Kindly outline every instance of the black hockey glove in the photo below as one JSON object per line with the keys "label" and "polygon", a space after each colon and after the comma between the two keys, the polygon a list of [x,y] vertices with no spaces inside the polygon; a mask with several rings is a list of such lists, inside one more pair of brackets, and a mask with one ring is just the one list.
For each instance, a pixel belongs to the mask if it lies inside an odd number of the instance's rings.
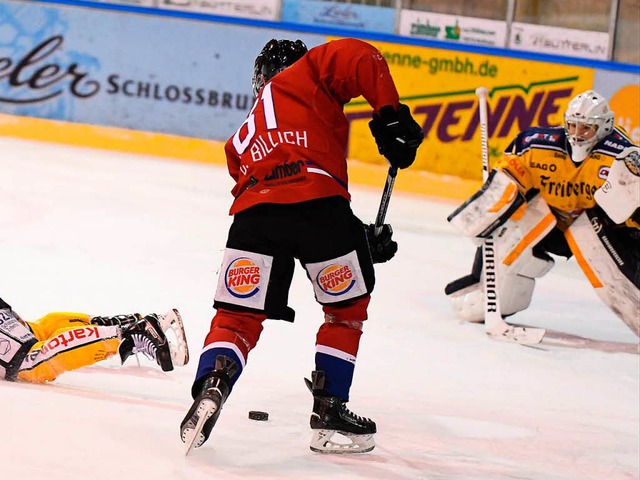
{"label": "black hockey glove", "polygon": [[382,107],[379,115],[374,113],[373,118],[369,123],[370,130],[375,139],[380,154],[384,155],[392,167],[403,169],[408,167],[414,162],[417,149],[423,140],[424,134],[419,124],[414,120],[408,107],[400,103],[397,111],[390,105]]}
{"label": "black hockey glove", "polygon": [[375,232],[375,225],[373,224],[364,225],[366,233],[372,260],[374,264],[386,262],[392,258],[393,258],[398,249],[397,242],[393,241],[392,238],[393,230],[389,224],[384,224],[380,233],[376,237]]}

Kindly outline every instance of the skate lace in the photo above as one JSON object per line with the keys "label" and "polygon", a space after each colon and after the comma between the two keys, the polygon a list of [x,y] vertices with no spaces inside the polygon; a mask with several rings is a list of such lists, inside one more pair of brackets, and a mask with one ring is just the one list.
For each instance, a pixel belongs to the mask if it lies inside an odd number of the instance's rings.
{"label": "skate lace", "polygon": [[157,347],[153,341],[147,336],[142,334],[133,334],[131,337],[134,344],[133,353],[142,353],[148,358],[152,360],[156,360],[157,354]]}
{"label": "skate lace", "polygon": [[360,424],[367,423],[371,423],[372,421],[368,418],[360,416],[356,414],[349,410],[345,403],[340,404],[340,409],[343,415],[347,418],[349,418],[354,421]]}

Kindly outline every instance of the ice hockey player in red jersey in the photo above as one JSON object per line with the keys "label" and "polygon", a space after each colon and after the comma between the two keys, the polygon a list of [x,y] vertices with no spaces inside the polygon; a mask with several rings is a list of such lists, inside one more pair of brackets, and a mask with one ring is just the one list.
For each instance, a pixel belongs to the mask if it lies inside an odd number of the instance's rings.
{"label": "ice hockey player in red jersey", "polygon": [[[25,321],[0,297],[0,377],[10,381],[20,381],[42,383],[55,380],[61,373],[91,365],[118,353],[123,364],[131,355],[140,353],[154,361],[166,372],[189,362],[188,348],[181,319],[178,311],[174,309],[164,315],[150,314],[143,317],[139,314],[120,315],[111,317],[101,316],[91,316],[83,313],[61,312],[52,312],[35,321]],[[173,332],[170,339],[164,334],[170,330]]]}
{"label": "ice hockey player in red jersey", "polygon": [[[372,225],[366,226],[351,212],[346,157],[349,126],[342,107],[352,99],[362,95],[374,109],[370,127],[379,149],[393,167],[406,168],[412,164],[423,137],[422,129],[413,119],[408,107],[402,104],[385,60],[376,48],[355,38],[333,41],[308,50],[301,40],[269,40],[256,59],[253,78],[254,104],[243,124],[225,145],[229,172],[236,182],[230,214],[234,215],[220,272],[214,304],[216,312],[204,344],[192,392],[194,402],[181,425],[181,436],[188,449],[202,445],[208,438],[223,405],[244,368],[249,352],[256,346],[266,318],[293,321],[295,312],[288,306],[288,294],[297,258],[305,269],[325,318],[316,337],[315,370],[309,385],[313,394],[312,451],[349,453],[370,451],[374,446],[375,422],[352,413],[347,406],[360,339],[375,278],[373,264],[389,260],[397,250],[389,224],[375,237]],[[351,439],[351,444],[339,444],[330,439],[336,431]]]}
{"label": "ice hockey player in red jersey", "polygon": [[[522,132],[513,140],[481,189],[450,215],[449,221],[466,236],[480,238],[493,234],[498,253],[499,295],[503,315],[508,316],[529,307],[536,279],[547,273],[554,265],[553,255],[569,258],[573,255],[601,298],[636,334],[640,336],[640,318],[638,314],[640,295],[640,188],[638,149],[624,131],[614,125],[614,115],[604,97],[592,90],[574,96],[566,110],[564,126],[548,128],[535,127]],[[445,290],[458,316],[473,323],[483,321],[482,256],[478,249],[471,274],[449,283]]]}

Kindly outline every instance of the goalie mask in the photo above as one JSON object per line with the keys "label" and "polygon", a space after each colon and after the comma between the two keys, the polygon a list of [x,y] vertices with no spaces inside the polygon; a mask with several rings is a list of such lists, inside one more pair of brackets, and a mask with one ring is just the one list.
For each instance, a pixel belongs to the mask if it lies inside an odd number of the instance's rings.
{"label": "goalie mask", "polygon": [[255,60],[252,85],[254,97],[257,97],[263,86],[275,75],[301,58],[308,50],[305,44],[300,40],[292,41],[271,39],[264,47]]}
{"label": "goalie mask", "polygon": [[606,99],[595,91],[589,90],[578,95],[571,100],[565,114],[565,128],[572,151],[571,157],[574,162],[579,163],[585,159],[597,143],[611,133],[614,123],[614,114],[610,109]]}

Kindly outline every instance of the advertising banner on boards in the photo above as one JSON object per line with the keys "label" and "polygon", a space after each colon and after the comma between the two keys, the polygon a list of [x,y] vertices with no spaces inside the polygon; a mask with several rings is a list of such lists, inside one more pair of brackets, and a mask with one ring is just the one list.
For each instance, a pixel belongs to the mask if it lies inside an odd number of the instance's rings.
{"label": "advertising banner on boards", "polygon": [[[104,3],[120,5],[126,5],[144,7],[156,7],[159,0],[94,0],[100,3]],[[78,0],[80,3],[84,0]]]}
{"label": "advertising banner on boards", "polygon": [[[471,179],[481,179],[480,133],[475,88],[485,86],[490,90],[489,107],[489,145],[491,160],[495,161],[518,132],[532,126],[551,126],[562,125],[564,111],[570,99],[580,92],[593,87],[594,69],[481,54],[379,42],[372,42],[387,60],[401,95],[401,101],[409,105],[425,133],[425,144],[418,153],[416,167],[438,173],[451,174]],[[371,115],[369,107],[361,98],[347,105],[348,116],[351,120],[350,155],[364,161],[375,161],[379,156],[368,129],[367,122]]]}
{"label": "advertising banner on boards", "polygon": [[557,55],[566,55],[570,57],[590,58],[596,60],[606,60],[609,52],[609,34],[605,32],[589,32],[582,30],[576,30],[569,28],[551,27],[544,25],[533,25],[526,23],[513,22],[511,26],[511,37],[509,41],[509,48],[516,50],[526,50],[532,52],[550,53]]}
{"label": "advertising banner on boards", "polygon": [[399,24],[399,34],[405,36],[442,40],[453,42],[498,47],[505,47],[507,26],[505,21],[500,21],[420,11],[406,10],[401,10]]}
{"label": "advertising banner on boards", "polygon": [[392,8],[388,8],[339,2],[330,2],[318,0],[283,0],[281,21],[311,25],[319,25],[363,30],[372,32],[389,33],[394,33],[395,18],[396,10]]}
{"label": "advertising banner on boards", "polygon": [[[112,3],[116,5],[130,5],[136,7],[158,7],[158,0],[94,0],[101,3]],[[80,3],[84,0],[78,0]],[[95,1],[91,0],[89,1]]]}
{"label": "advertising banner on boards", "polygon": [[514,22],[512,26],[509,47],[512,49],[584,58],[606,60],[608,56],[609,36],[607,32],[594,32]]}
{"label": "advertising banner on boards", "polygon": [[[254,59],[268,40],[283,33],[273,30],[106,11],[18,2],[4,1],[0,4],[2,31],[0,58],[0,112],[12,114],[217,140],[227,139],[243,121],[252,105],[251,81]],[[322,43],[325,36],[301,33],[300,38],[310,47]]]}
{"label": "advertising banner on boards", "polygon": [[275,20],[279,19],[280,13],[280,0],[169,0],[155,0],[158,8],[203,13],[207,14],[259,19],[266,20]]}

